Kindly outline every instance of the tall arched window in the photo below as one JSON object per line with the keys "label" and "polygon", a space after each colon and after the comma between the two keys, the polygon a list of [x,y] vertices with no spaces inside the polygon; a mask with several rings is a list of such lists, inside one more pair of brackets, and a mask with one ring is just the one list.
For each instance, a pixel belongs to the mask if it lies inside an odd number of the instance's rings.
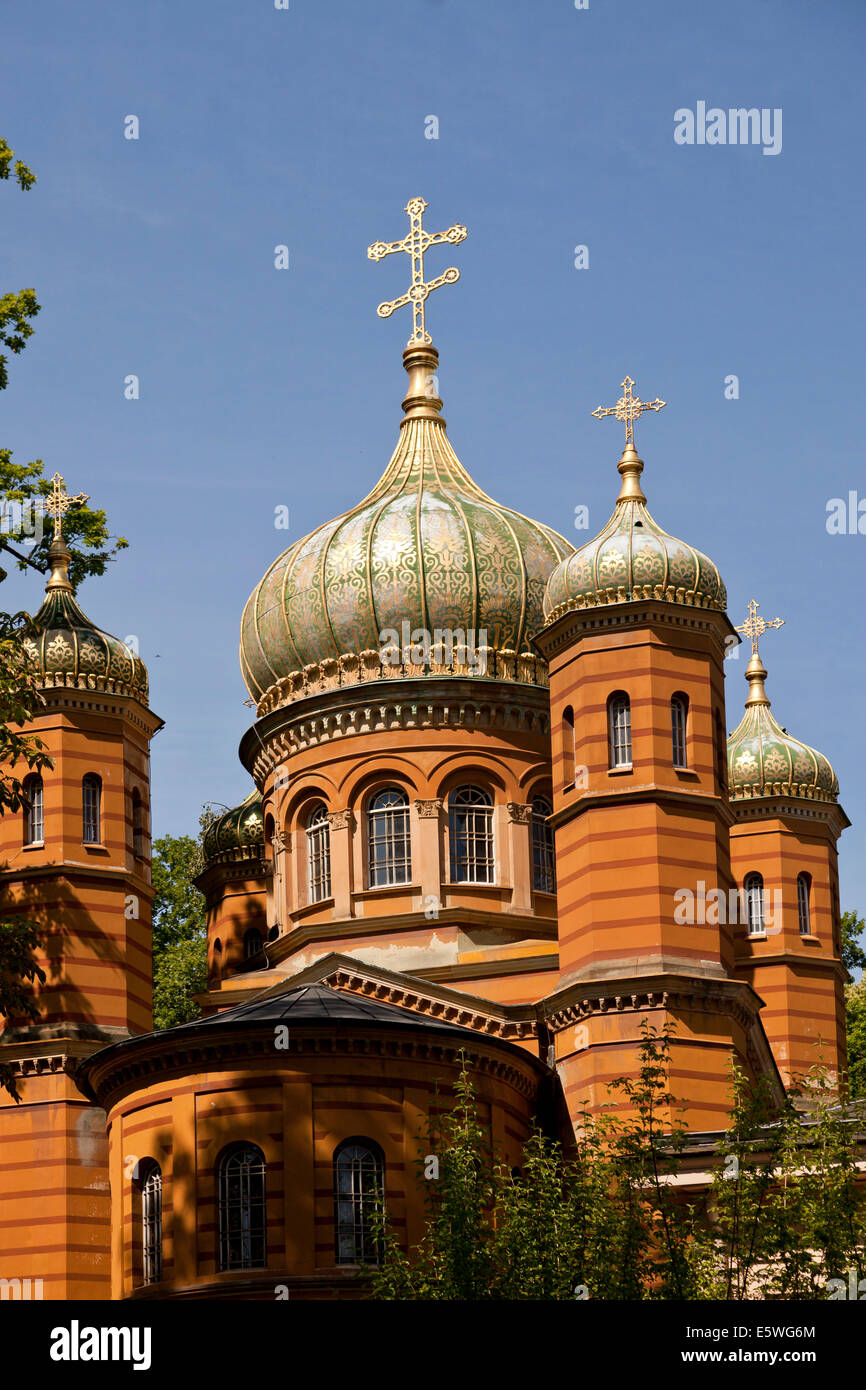
{"label": "tall arched window", "polygon": [[145,1285],[159,1282],[162,1277],[162,1175],[160,1166],[155,1160],[147,1159],[142,1162],[139,1169],[139,1183],[141,1198],[141,1226],[142,1280]]}
{"label": "tall arched window", "polygon": [[411,882],[411,856],[408,796],[401,788],[390,787],[378,792],[370,801],[367,813],[368,845],[368,881],[371,888]]}
{"label": "tall arched window", "polygon": [[450,793],[448,805],[449,819],[450,877],[453,883],[492,883],[494,878],[493,811],[492,796],[487,791],[475,786],[464,786]]}
{"label": "tall arched window", "polygon": [[573,788],[575,780],[575,735],[573,706],[569,705],[564,708],[562,715],[562,748],[563,788]]}
{"label": "tall arched window", "polygon": [[801,935],[811,935],[810,903],[811,889],[811,875],[802,871],[797,877],[797,894],[799,930]]}
{"label": "tall arched window", "polygon": [[29,774],[22,783],[24,816],[24,845],[34,845],[43,843],[44,835],[44,795],[43,780],[39,774]]}
{"label": "tall arched window", "polygon": [[609,765],[611,768],[630,767],[632,763],[632,752],[630,706],[629,697],[625,692],[617,691],[608,698]]}
{"label": "tall arched window", "polygon": [[133,840],[133,853],[136,858],[146,858],[145,839],[145,815],[143,802],[138,788],[134,788],[132,794],[132,818]]}
{"label": "tall arched window", "polygon": [[334,1154],[335,1253],[337,1265],[377,1264],[380,1257],[380,1248],[371,1231],[371,1219],[377,1203],[384,1197],[384,1160],[381,1150],[372,1141],[362,1138],[352,1138],[341,1143]]}
{"label": "tall arched window", "polygon": [[246,1142],[233,1145],[221,1153],[217,1163],[219,1270],[260,1268],[266,1265],[266,1166],[263,1153],[257,1146]]}
{"label": "tall arched window", "polygon": [[261,950],[263,942],[262,934],[257,928],[250,928],[244,935],[243,941],[244,955],[245,959],[248,959],[255,955]]}
{"label": "tall arched window", "polygon": [[687,745],[688,698],[684,693],[678,692],[671,697],[671,718],[672,750],[673,766],[680,768],[688,767]]}
{"label": "tall arched window", "polygon": [[318,802],[312,809],[308,817],[306,829],[309,902],[323,901],[331,896],[330,833],[327,809],[324,803]]}
{"label": "tall arched window", "polygon": [[532,814],[531,818],[532,836],[533,888],[537,891],[553,893],[556,887],[555,872],[554,832],[548,821],[553,811],[552,802],[546,797],[535,797],[532,802]]}
{"label": "tall arched window", "polygon": [[88,773],[82,780],[82,838],[84,843],[101,844],[101,809],[102,781],[98,774]]}
{"label": "tall arched window", "polygon": [[744,889],[747,927],[748,935],[763,935],[765,931],[764,888],[763,877],[758,873],[751,873],[744,879]]}

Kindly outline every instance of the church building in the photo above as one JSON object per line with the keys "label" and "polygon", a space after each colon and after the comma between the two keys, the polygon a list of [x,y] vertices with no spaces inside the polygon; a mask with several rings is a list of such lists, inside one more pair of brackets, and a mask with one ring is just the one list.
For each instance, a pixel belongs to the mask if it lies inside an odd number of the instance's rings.
{"label": "church building", "polygon": [[[439,358],[424,321],[428,293],[459,278],[454,267],[425,283],[424,255],[434,244],[459,245],[467,229],[428,234],[420,197],[409,202],[410,233],[400,242],[372,244],[370,260],[405,251],[412,257],[412,288],[377,312],[412,306],[414,330],[402,358],[408,381],[391,462],[364,498],[275,557],[241,613],[239,662],[256,715],[239,748],[251,793],[206,830],[199,886],[207,912],[209,982],[198,1021],[152,1032],[149,742],[160,727],[140,657],[85,616],[69,583],[59,490],[47,592],[28,645],[44,701],[33,724],[54,760],[53,770],[29,777],[25,810],[2,818],[1,918],[24,913],[41,927],[40,1022],[0,1018],[0,1059],[13,1069],[20,1101],[0,1091],[0,1280],[41,1280],[49,1299],[359,1297],[358,1268],[376,1259],[367,1224],[373,1191],[382,1187],[397,1235],[410,1246],[423,1236],[423,1127],[467,1060],[493,1144],[513,1166],[536,1119],[568,1138],[583,1109],[604,1106],[612,1080],[636,1072],[642,1024],[673,1026],[670,1086],[696,1136],[724,1130],[730,1105],[730,1059],[781,1094],[819,1059],[837,1076],[846,1069],[836,840],[848,824],[828,759],[786,732],[772,712],[758,639],[769,627],[755,604],[735,629],[717,564],[664,530],[649,511],[633,424],[664,401],[640,401],[628,376],[616,405],[595,410],[626,425],[609,522],[578,550],[553,529],[494,500],[474,482],[450,443],[437,386]],[[724,663],[741,638],[750,642],[743,717],[729,736]]]}

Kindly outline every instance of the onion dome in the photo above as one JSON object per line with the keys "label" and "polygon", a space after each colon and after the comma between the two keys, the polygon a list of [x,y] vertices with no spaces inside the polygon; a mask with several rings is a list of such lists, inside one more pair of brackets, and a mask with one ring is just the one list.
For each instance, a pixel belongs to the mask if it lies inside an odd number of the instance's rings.
{"label": "onion dome", "polygon": [[644,466],[631,441],[627,443],[617,467],[623,482],[613,515],[596,538],[563,559],[550,576],[544,599],[544,615],[549,624],[569,610],[649,599],[725,611],[726,589],[716,565],[694,547],[667,534],[650,515],[639,480]]}
{"label": "onion dome", "polygon": [[262,856],[264,847],[263,806],[261,793],[256,788],[240,805],[223,813],[209,825],[203,836],[203,856],[206,867],[218,862],[230,862]]}
{"label": "onion dome", "polygon": [[49,551],[51,573],[46,585],[46,598],[32,620],[36,631],[22,640],[25,650],[38,675],[39,683],[43,688],[69,687],[88,690],[97,690],[134,697],[146,706],[148,699],[148,675],[145,665],[137,654],[127,643],[98,629],[85,614],[77,602],[68,575],[69,551],[61,535],[53,541]]}
{"label": "onion dome", "polygon": [[[240,659],[243,676],[259,714],[322,689],[391,677],[455,674],[544,682],[544,663],[529,649],[528,637],[541,625],[544,587],[553,568],[572,548],[553,530],[497,503],[476,485],[453,452],[441,414],[442,402],[432,391],[439,354],[430,343],[404,350],[404,365],[410,379],[398,444],[383,476],[369,494],[353,508],[296,542],[273,563],[245,606],[241,627]],[[461,645],[486,650],[483,660],[467,660]]]}
{"label": "onion dome", "polygon": [[828,759],[812,748],[789,735],[777,722],[771,712],[764,685],[767,674],[758,652],[754,651],[745,672],[750,688],[743,719],[727,741],[730,797],[733,801],[750,798],[787,796],[831,802],[836,801],[839,789],[837,777]]}

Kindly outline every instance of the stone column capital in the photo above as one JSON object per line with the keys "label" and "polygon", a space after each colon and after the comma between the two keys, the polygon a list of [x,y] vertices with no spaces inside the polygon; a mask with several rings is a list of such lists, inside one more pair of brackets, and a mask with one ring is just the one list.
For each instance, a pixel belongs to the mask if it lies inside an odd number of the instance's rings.
{"label": "stone column capital", "polygon": [[521,824],[530,824],[532,817],[532,805],[513,802],[507,802],[506,808],[509,820],[514,823]]}
{"label": "stone column capital", "polygon": [[339,830],[352,828],[354,820],[353,814],[350,808],[343,809],[327,813],[327,819],[330,830],[334,831]]}
{"label": "stone column capital", "polygon": [[441,798],[436,798],[432,799],[416,799],[414,803],[419,819],[437,819],[441,813],[443,802]]}

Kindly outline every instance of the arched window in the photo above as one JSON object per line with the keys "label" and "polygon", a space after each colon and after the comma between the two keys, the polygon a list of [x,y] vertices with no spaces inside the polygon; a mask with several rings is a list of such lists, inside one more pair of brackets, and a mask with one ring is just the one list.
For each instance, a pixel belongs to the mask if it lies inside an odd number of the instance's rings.
{"label": "arched window", "polygon": [[222,1152],[217,1162],[219,1270],[262,1268],[266,1263],[266,1166],[263,1153],[257,1146],[244,1142],[232,1146]]}
{"label": "arched window", "polygon": [[533,888],[537,891],[553,893],[556,886],[555,873],[554,832],[548,821],[554,809],[548,797],[535,797],[532,802],[532,814],[531,818],[532,836]]}
{"label": "arched window", "polygon": [[673,766],[680,768],[688,767],[687,746],[688,699],[684,693],[675,693],[671,699],[671,718],[672,750]]}
{"label": "arched window", "polygon": [[744,879],[744,888],[748,936],[765,934],[764,887],[763,879],[760,873],[751,873]]}
{"label": "arched window", "polygon": [[449,834],[451,883],[490,883],[494,881],[493,811],[492,797],[487,791],[475,786],[466,786],[454,790],[449,797]]}
{"label": "arched window", "polygon": [[133,840],[133,853],[136,858],[146,858],[145,839],[145,812],[140,792],[136,787],[132,793],[132,818]]}
{"label": "arched window", "polygon": [[263,940],[261,932],[257,928],[252,928],[246,931],[243,940],[244,958],[249,959],[258,953],[262,949]]}
{"label": "arched window", "polygon": [[139,1185],[141,1197],[141,1224],[142,1280],[145,1285],[159,1282],[162,1277],[162,1175],[160,1166],[155,1160],[146,1159],[139,1166]]}
{"label": "arched window", "polygon": [[573,788],[575,780],[575,735],[573,706],[569,705],[564,708],[562,716],[562,748],[563,788]]}
{"label": "arched window", "polygon": [[629,697],[625,692],[617,691],[608,698],[609,765],[611,768],[630,767],[632,763],[632,752],[630,706]]}
{"label": "arched window", "polygon": [[337,1265],[377,1264],[381,1253],[371,1230],[371,1219],[377,1203],[384,1197],[384,1158],[378,1146],[368,1139],[352,1138],[340,1144],[334,1155],[335,1250]]}
{"label": "arched window", "polygon": [[309,902],[314,903],[331,897],[330,832],[327,809],[324,803],[319,802],[311,809],[306,826]]}
{"label": "arched window", "polygon": [[34,845],[43,843],[44,833],[44,797],[43,780],[39,774],[31,774],[24,779],[22,786],[24,814],[24,845]]}
{"label": "arched window", "polygon": [[367,814],[368,844],[368,881],[371,888],[411,882],[411,857],[408,797],[402,789],[391,787],[378,792],[370,801]]}
{"label": "arched window", "polygon": [[811,875],[802,871],[797,877],[797,895],[799,930],[801,935],[811,935],[810,903],[811,889]]}
{"label": "arched window", "polygon": [[82,780],[82,838],[84,843],[101,844],[101,809],[102,781],[98,774],[88,773]]}

